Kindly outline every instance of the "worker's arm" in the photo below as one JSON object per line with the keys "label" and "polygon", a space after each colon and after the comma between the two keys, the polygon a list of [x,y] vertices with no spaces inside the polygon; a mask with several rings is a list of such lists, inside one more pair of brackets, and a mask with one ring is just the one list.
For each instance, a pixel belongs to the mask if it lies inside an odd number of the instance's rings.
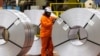
{"label": "worker's arm", "polygon": [[57,19],[57,17],[51,17],[51,19],[53,23],[54,24]]}

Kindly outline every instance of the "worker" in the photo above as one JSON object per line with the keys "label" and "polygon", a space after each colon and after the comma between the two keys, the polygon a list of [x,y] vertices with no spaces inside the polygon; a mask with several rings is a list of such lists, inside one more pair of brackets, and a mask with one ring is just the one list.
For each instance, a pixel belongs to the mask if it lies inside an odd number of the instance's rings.
{"label": "worker", "polygon": [[2,9],[3,5],[3,0],[0,0],[0,9]]}
{"label": "worker", "polygon": [[50,10],[52,9],[46,8],[45,7],[44,13],[41,18],[40,23],[41,27],[40,28],[40,37],[42,45],[41,54],[41,56],[53,56],[53,48],[52,35],[51,37],[52,32],[52,28],[53,24],[55,21],[54,17],[52,17],[50,16],[52,11]]}

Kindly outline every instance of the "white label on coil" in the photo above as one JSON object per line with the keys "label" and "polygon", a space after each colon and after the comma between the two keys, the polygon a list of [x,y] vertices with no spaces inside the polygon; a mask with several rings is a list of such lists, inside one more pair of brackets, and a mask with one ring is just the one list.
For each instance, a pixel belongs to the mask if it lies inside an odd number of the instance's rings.
{"label": "white label on coil", "polygon": [[69,27],[66,23],[63,27],[64,30],[66,31]]}
{"label": "white label on coil", "polygon": [[59,18],[58,17],[57,23],[60,24],[63,22],[63,19]]}
{"label": "white label on coil", "polygon": [[94,25],[94,22],[91,20],[87,23],[92,26]]}
{"label": "white label on coil", "polygon": [[13,24],[17,25],[21,22],[18,20]]}

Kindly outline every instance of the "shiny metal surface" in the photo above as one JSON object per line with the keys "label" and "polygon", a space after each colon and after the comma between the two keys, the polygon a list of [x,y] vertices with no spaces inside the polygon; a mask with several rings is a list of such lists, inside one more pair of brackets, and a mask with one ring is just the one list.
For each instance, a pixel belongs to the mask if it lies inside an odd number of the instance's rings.
{"label": "shiny metal surface", "polygon": [[[35,32],[35,27],[32,26],[35,26],[31,24],[31,22],[27,16],[20,12],[15,10],[0,10],[0,18],[1,16],[0,22],[0,26],[3,27],[5,28],[3,29],[7,29],[3,32],[2,32],[1,31],[0,36],[3,36],[3,37],[1,37],[5,40],[6,39],[8,39],[7,43],[6,43],[2,45],[0,45],[0,55],[3,56],[23,56],[28,52],[31,47],[33,43],[34,36]],[[10,38],[5,38],[4,37],[5,36],[6,37],[8,36]],[[1,34],[2,33],[3,33],[3,35]]]}
{"label": "shiny metal surface", "polygon": [[[85,24],[89,21],[93,14],[93,13],[85,8],[80,9],[82,8],[73,8],[75,9],[71,9],[64,12],[61,16],[62,19],[67,22],[67,23],[70,27],[79,26],[84,27]],[[75,13],[75,14],[74,15],[74,13]]]}
{"label": "shiny metal surface", "polygon": [[72,44],[69,42],[67,42],[55,48],[55,52],[56,50],[58,54],[60,56],[97,56],[98,54],[99,52],[100,54],[100,46],[96,45],[93,43],[87,41],[84,45],[77,46]]}
{"label": "shiny metal surface", "polygon": [[[87,32],[88,36],[88,40],[95,42],[98,44],[100,43],[99,39],[98,41],[100,34],[98,34],[100,31],[99,32],[100,25],[99,27],[100,22],[99,24],[100,16],[99,17],[100,13],[100,12],[96,10],[92,9],[80,8],[73,8],[75,9],[71,9],[69,10],[64,12],[61,16],[62,19],[66,21],[70,28],[74,27],[72,26],[78,26],[76,25],[80,26],[85,29],[88,33]],[[74,15],[74,13],[75,13],[75,14]],[[85,14],[85,15],[84,16],[84,14]],[[65,17],[65,15],[66,15],[66,16]],[[96,22],[96,23],[95,24],[95,22]]]}
{"label": "shiny metal surface", "polygon": [[[98,43],[100,43],[99,39],[100,39],[99,37],[100,33],[99,35],[100,30],[99,32],[100,28],[99,26],[100,22],[99,24],[100,18],[99,19],[100,15],[99,17],[100,13],[100,12],[97,11],[93,9],[79,8],[72,8],[74,9],[70,9],[66,11],[62,14],[61,13],[61,18],[57,19],[53,26],[52,36],[54,45],[55,46],[55,50],[56,50],[60,53],[57,53],[61,56],[96,56],[100,51],[100,46],[99,48],[100,44]],[[83,40],[82,39],[82,45],[78,45],[77,47],[77,43],[78,41],[81,42],[81,40],[77,39],[79,40],[76,42],[71,40],[71,42],[68,35],[70,30],[72,30],[73,26],[74,28],[75,26],[79,26],[80,30],[80,34],[81,38],[85,38],[86,37],[85,41]],[[39,55],[40,53],[41,44],[40,46],[40,40],[36,40],[31,49],[28,53],[28,54],[35,55]],[[93,49],[94,47],[95,49],[95,50]],[[32,17],[32,14],[31,15]]]}
{"label": "shiny metal surface", "polygon": [[33,9],[35,10],[25,10],[24,12],[29,18],[32,22],[32,24],[39,25],[40,24],[40,20],[42,15],[44,11],[45,10],[37,10]]}
{"label": "shiny metal surface", "polygon": [[[53,39],[55,40],[54,43],[58,41],[59,40],[61,44],[57,43],[58,46],[59,44],[59,46],[56,47],[55,50],[58,51],[59,55],[62,56],[97,56],[100,51],[100,33],[99,35],[100,31],[100,12],[96,10],[92,9],[82,8],[73,8],[68,10],[67,10],[59,16],[61,17],[61,18],[57,20],[55,24],[54,23],[53,34]],[[69,39],[71,38],[68,36],[68,35],[71,30],[73,30],[73,26],[74,28],[75,26],[79,26],[80,27],[75,29],[76,35],[75,33],[76,37],[74,38],[78,39],[77,38],[78,33],[77,35],[78,30],[76,30],[80,28],[80,30],[82,30],[80,33],[81,36],[80,37],[82,36],[83,38],[86,37],[88,38],[85,39],[85,43],[83,40],[74,41]],[[83,41],[82,43],[84,44],[81,45],[76,45],[80,42]],[[61,32],[63,31],[64,33]],[[67,36],[64,35],[66,34]],[[60,39],[62,38],[63,40]],[[71,39],[73,39],[72,37]],[[66,39],[66,43],[65,41]],[[57,27],[58,26],[60,27]],[[67,32],[64,32],[65,31]]]}
{"label": "shiny metal surface", "polygon": [[61,24],[58,23],[59,19],[58,19],[53,26],[52,35],[52,39],[54,46],[55,46],[67,40],[68,40],[68,35],[69,27],[67,30],[63,30],[65,29],[63,28],[65,24],[64,23],[63,21]]}
{"label": "shiny metal surface", "polygon": [[[75,45],[81,45],[84,44],[87,41],[88,33],[87,33],[87,30],[85,30],[85,27],[87,27],[88,23],[90,20],[93,19],[94,16],[96,15],[88,9],[85,8],[74,8],[74,9],[70,9],[70,10],[65,11],[63,14],[61,14],[61,17],[66,23],[69,26],[70,30],[69,30],[69,36],[68,36],[69,40],[71,40],[71,43]],[[84,31],[86,32],[83,34]],[[84,36],[84,39],[83,36]],[[74,43],[77,43],[77,44]],[[84,15],[84,14],[86,14]],[[84,29],[82,30],[82,29]],[[76,39],[78,39],[76,40]],[[74,14],[75,13],[75,14]],[[83,30],[84,30],[84,31]],[[81,32],[80,32],[81,31]],[[82,32],[83,31],[83,32]],[[85,35],[85,36],[84,35]],[[82,38],[81,37],[82,37]]]}
{"label": "shiny metal surface", "polygon": [[[29,18],[32,22],[32,24],[36,25],[38,27],[39,26],[41,17],[44,11],[45,10],[25,10],[24,12]],[[37,56],[41,54],[41,43],[40,38],[35,35],[34,36],[34,42],[31,48],[27,54],[25,55],[30,55]],[[36,29],[38,32],[39,27],[38,29]]]}
{"label": "shiny metal surface", "polygon": [[79,26],[75,26],[73,27],[69,30],[68,37],[71,43],[75,45],[81,45],[85,44],[86,40],[87,42],[88,35],[87,31],[83,28]]}
{"label": "shiny metal surface", "polygon": [[100,44],[100,12],[96,11],[95,12],[94,11],[95,15],[92,20],[91,20],[86,28],[87,32],[88,30],[88,36],[89,34],[88,39],[98,44]]}
{"label": "shiny metal surface", "polygon": [[0,45],[2,45],[8,42],[9,38],[9,34],[8,30],[3,27],[0,26]]}

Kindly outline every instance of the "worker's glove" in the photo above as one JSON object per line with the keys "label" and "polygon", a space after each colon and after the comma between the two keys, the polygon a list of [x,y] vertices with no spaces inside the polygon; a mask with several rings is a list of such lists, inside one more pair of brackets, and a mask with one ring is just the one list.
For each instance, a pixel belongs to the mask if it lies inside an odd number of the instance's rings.
{"label": "worker's glove", "polygon": [[53,24],[54,24],[57,19],[53,19]]}

